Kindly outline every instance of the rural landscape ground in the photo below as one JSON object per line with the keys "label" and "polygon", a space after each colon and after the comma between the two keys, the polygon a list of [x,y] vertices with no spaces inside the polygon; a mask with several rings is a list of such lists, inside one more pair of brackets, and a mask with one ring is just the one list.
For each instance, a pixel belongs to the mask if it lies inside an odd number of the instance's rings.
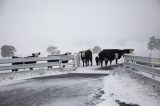
{"label": "rural landscape ground", "polygon": [[57,106],[160,106],[160,99],[159,92],[150,85],[145,83],[143,81],[139,80],[129,73],[124,70],[122,64],[118,66],[114,65],[102,68],[98,66],[80,67],[75,71],[68,71],[68,73],[63,73],[59,75],[53,74],[53,75],[28,79],[16,80],[9,83],[1,83],[0,92],[0,106]]}

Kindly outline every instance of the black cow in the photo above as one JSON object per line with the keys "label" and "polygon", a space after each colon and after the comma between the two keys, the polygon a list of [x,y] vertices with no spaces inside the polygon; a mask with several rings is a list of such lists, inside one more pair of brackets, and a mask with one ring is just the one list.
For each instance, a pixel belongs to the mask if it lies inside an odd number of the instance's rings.
{"label": "black cow", "polygon": [[81,54],[81,59],[83,63],[83,67],[84,67],[84,63],[85,63],[87,67],[89,64],[89,60],[90,62],[92,67],[92,54],[91,50],[87,50],[85,51],[78,52]]}
{"label": "black cow", "polygon": [[109,60],[110,61],[110,65],[114,59],[116,60],[116,64],[118,64],[118,59],[120,59],[124,54],[125,53],[130,53],[134,50],[132,49],[125,49],[121,50],[117,49],[105,49],[99,53],[99,57],[101,62],[101,67],[103,63],[104,60],[105,62],[106,67]]}
{"label": "black cow", "polygon": [[106,67],[109,60],[110,62],[110,66],[112,62],[115,58],[116,62],[117,65],[118,63],[118,59],[120,59],[123,55],[123,50],[115,49],[105,49],[99,53],[99,57],[101,62],[101,67],[103,63],[104,60],[105,62]]}
{"label": "black cow", "polygon": [[[38,57],[40,54],[40,52],[36,53],[32,53],[32,56],[28,56],[24,58],[34,57]],[[37,62],[35,61],[27,61],[29,62],[24,62],[24,64],[33,64]],[[30,68],[30,70],[33,70],[33,68]]]}
{"label": "black cow", "polygon": [[98,54],[99,55],[100,63],[101,61],[101,66],[104,66],[102,65],[103,63],[104,60],[105,62],[106,67],[109,60],[110,61],[110,65],[115,58],[115,53],[113,49],[105,49]]}
{"label": "black cow", "polygon": [[[22,62],[14,62],[16,63],[12,63],[12,65],[20,65],[24,63]],[[17,69],[12,69],[12,72],[17,71],[19,70]],[[12,56],[12,58],[20,58],[22,57]]]}
{"label": "black cow", "polygon": [[98,56],[97,56],[95,58],[96,64],[98,67],[100,60]]}

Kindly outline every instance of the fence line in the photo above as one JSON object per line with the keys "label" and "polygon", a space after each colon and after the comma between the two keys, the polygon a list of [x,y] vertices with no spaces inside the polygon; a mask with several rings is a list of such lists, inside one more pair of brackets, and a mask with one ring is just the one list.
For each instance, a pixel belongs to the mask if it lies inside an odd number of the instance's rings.
{"label": "fence line", "polygon": [[[124,57],[125,61],[124,64],[124,68],[129,71],[133,73],[136,73],[139,77],[143,77],[143,79],[147,81],[149,83],[160,88],[160,81],[159,79],[159,81],[155,79],[155,75],[156,76],[160,79],[160,62],[160,58],[156,58],[146,57],[131,55],[125,54]],[[152,77],[147,76],[143,75],[140,75],[139,72],[138,74],[136,70],[138,70],[138,71],[146,73],[152,76]],[[158,67],[155,67],[155,65],[158,65]]]}
{"label": "fence line", "polygon": [[[8,70],[19,69],[37,68],[42,67],[55,66],[59,66],[59,68],[65,68],[62,66],[66,65],[64,66],[72,66],[73,69],[77,69],[75,68],[79,67],[79,62],[80,64],[79,60],[80,62],[79,55],[77,54],[73,55],[60,55],[56,56],[42,57],[32,57],[22,58],[24,57],[20,58],[6,59],[0,59],[0,71]],[[57,62],[46,62],[49,60],[60,60]],[[34,62],[32,61],[36,61],[36,63],[28,64],[24,64],[26,62]],[[20,64],[12,65],[12,63],[20,63],[22,62],[23,64]],[[69,61],[67,63],[63,63],[63,61],[67,61],[65,60]]]}
{"label": "fence line", "polygon": [[150,63],[154,65],[158,64],[159,66],[160,64],[160,58],[156,58],[146,57],[138,56],[125,54],[124,56],[125,60],[130,60],[143,62]]}

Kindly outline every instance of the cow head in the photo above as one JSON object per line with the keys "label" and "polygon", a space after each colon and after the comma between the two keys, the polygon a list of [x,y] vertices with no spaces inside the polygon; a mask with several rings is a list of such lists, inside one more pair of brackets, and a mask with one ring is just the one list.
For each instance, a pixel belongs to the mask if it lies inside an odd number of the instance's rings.
{"label": "cow head", "polygon": [[85,57],[85,51],[82,51],[81,56],[84,57]]}
{"label": "cow head", "polygon": [[63,55],[71,55],[71,52],[68,52]]}
{"label": "cow head", "polygon": [[38,57],[41,53],[39,52],[37,53],[32,53],[33,58],[34,57]]}
{"label": "cow head", "polygon": [[118,59],[119,55],[118,53],[115,53],[115,59]]}
{"label": "cow head", "polygon": [[134,49],[123,49],[123,53],[127,53],[130,54],[128,53],[133,53]]}
{"label": "cow head", "polygon": [[134,50],[135,49],[123,49],[123,57],[124,55],[125,54],[132,54]]}
{"label": "cow head", "polygon": [[81,51],[79,52],[82,59],[83,58],[85,57],[85,51]]}

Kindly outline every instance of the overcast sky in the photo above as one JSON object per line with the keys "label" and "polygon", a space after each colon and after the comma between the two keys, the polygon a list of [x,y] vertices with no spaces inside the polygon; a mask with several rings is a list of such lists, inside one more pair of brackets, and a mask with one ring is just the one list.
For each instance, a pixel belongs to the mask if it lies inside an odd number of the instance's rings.
{"label": "overcast sky", "polygon": [[142,49],[147,48],[147,44],[149,37],[153,36],[160,37],[160,0],[0,0],[0,48],[3,44],[16,46],[17,51],[16,55],[29,55],[33,52],[37,52],[39,51],[45,54],[46,50],[49,45],[53,45],[57,47],[62,53],[70,51],[72,52],[76,52],[87,49],[92,48],[97,45],[103,49],[112,48],[133,48],[138,50]]}

